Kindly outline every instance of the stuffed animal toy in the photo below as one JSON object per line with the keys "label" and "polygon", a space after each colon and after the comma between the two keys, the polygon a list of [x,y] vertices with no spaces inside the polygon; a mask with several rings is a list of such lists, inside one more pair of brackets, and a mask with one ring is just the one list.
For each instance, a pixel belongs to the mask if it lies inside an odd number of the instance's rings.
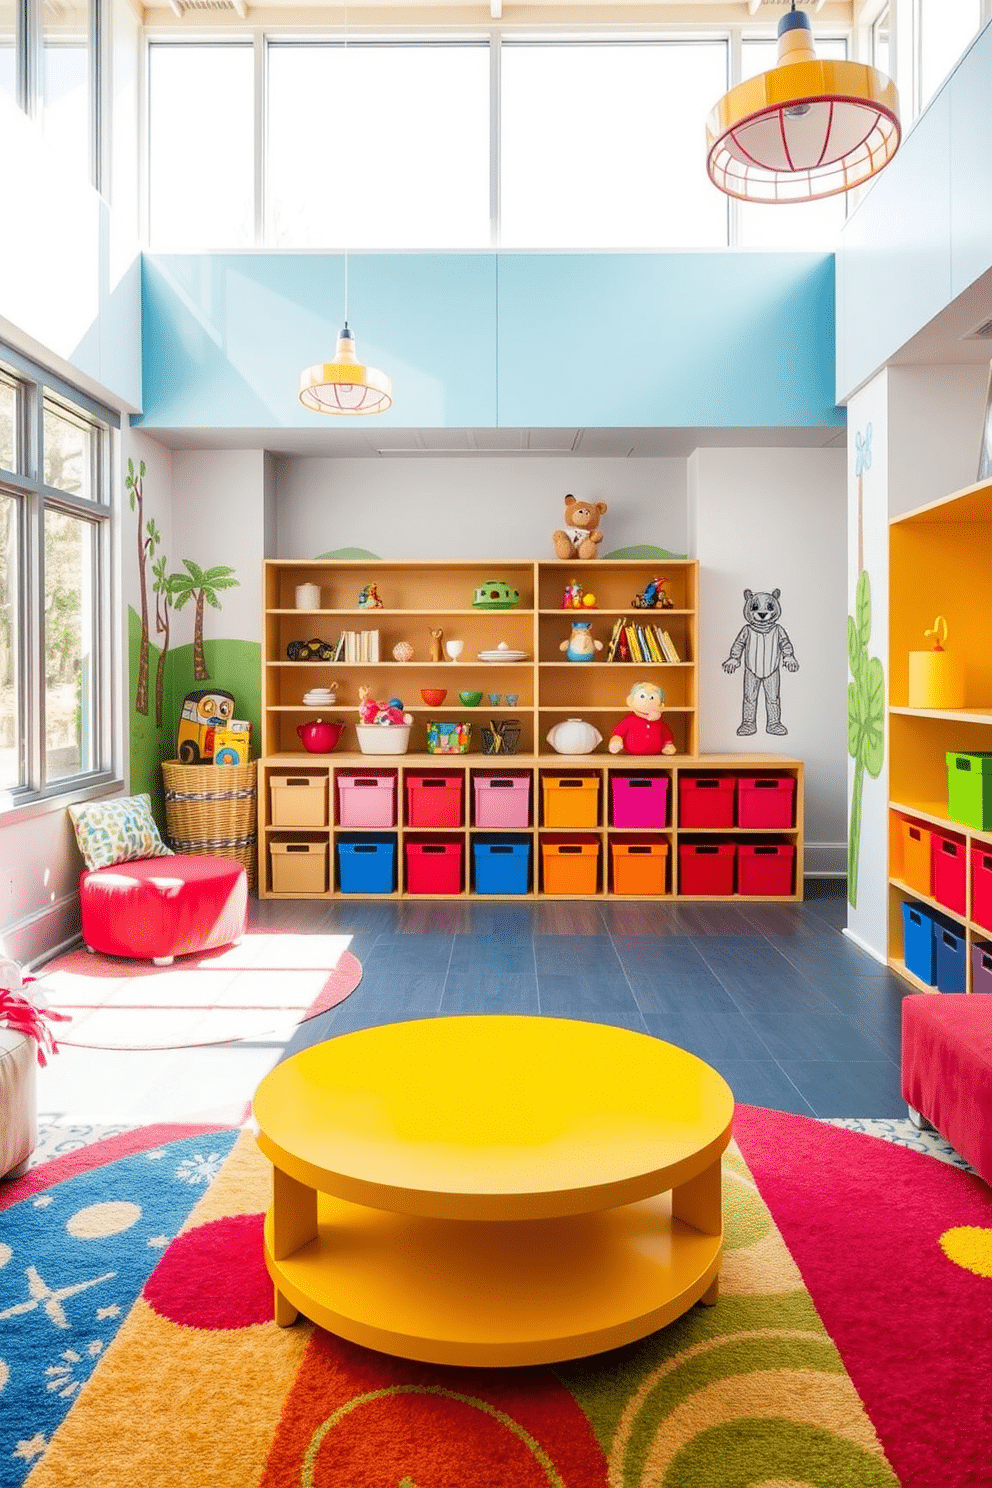
{"label": "stuffed animal toy", "polygon": [[609,506],[604,502],[579,503],[572,494],[565,496],[564,507],[565,529],[555,531],[552,537],[555,555],[560,560],[576,559],[591,560],[596,558],[603,535],[598,526],[600,516],[607,512]]}
{"label": "stuffed animal toy", "polygon": [[372,698],[370,688],[363,685],[358,688],[360,723],[390,726],[388,725],[412,724],[413,716],[405,711],[401,700],[395,697],[387,702],[379,702]]}
{"label": "stuffed animal toy", "polygon": [[617,723],[608,742],[608,752],[617,753],[625,750],[632,754],[672,754],[676,752],[673,734],[662,720],[665,698],[662,688],[650,682],[636,682],[631,688],[626,701],[631,711]]}

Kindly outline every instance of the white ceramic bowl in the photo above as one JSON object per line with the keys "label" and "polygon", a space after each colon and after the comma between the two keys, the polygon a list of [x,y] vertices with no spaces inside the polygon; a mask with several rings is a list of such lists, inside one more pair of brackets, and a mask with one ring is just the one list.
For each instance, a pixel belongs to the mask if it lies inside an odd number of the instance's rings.
{"label": "white ceramic bowl", "polygon": [[407,753],[411,729],[411,725],[394,725],[386,726],[357,724],[356,729],[359,746],[362,753],[371,755],[400,754]]}

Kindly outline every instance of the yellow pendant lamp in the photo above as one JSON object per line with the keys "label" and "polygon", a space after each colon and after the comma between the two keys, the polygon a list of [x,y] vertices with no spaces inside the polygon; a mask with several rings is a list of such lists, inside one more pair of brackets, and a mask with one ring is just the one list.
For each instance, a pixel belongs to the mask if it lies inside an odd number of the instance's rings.
{"label": "yellow pendant lamp", "polygon": [[392,404],[392,384],[388,375],[376,368],[359,363],[356,353],[354,336],[345,318],[345,324],[337,339],[336,354],[332,362],[311,366],[301,373],[299,397],[304,406],[319,413],[342,415],[364,415],[385,412]]}
{"label": "yellow pendant lamp", "polygon": [[714,107],[707,122],[708,174],[716,186],[729,195],[747,201],[770,204],[809,201],[851,190],[877,174],[895,155],[901,137],[896,86],[886,75],[863,63],[816,59],[809,16],[796,11],[794,7],[779,20],[777,66],[732,88]]}

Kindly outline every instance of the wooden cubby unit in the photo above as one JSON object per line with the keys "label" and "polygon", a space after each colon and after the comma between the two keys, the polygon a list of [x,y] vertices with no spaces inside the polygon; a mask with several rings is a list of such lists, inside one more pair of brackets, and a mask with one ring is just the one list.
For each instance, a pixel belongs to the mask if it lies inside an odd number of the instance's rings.
{"label": "wooden cubby unit", "polygon": [[[494,838],[527,852],[526,889],[484,897],[603,898],[614,896],[614,844],[645,845],[666,851],[663,879],[656,863],[621,876],[623,897],[659,899],[679,894],[679,843],[715,840],[788,845],[794,851],[790,893],[753,896],[708,894],[697,897],[755,902],[803,897],[803,762],[774,754],[698,755],[698,564],[693,560],[602,560],[584,564],[523,561],[417,563],[350,560],[268,560],[264,572],[263,743],[259,771],[260,896],[333,898],[342,893],[341,844],[353,855],[356,836],[366,837],[394,859],[387,880],[370,852],[370,895],[411,896],[408,846],[457,843],[458,869],[437,855],[452,892],[425,897],[475,897],[477,853]],[[772,828],[682,828],[678,819],[679,775],[721,772],[740,778],[775,775],[792,780],[792,825]],[[568,662],[559,647],[580,615],[606,650],[616,620],[662,625],[683,658],[677,663]],[[641,677],[657,681],[666,693],[666,715],[679,751],[673,756],[609,754],[606,740],[625,711],[630,684]],[[414,719],[408,753],[371,756],[357,751],[358,686],[364,683],[382,700],[398,696]],[[619,827],[613,816],[614,780],[630,776],[664,781],[667,805],[664,825]],[[342,630],[378,629],[380,662],[292,662],[285,657],[288,643],[316,638],[334,643]],[[495,774],[526,779],[527,816],[506,826],[476,821],[476,778]],[[339,778],[358,775],[390,780],[391,817],[364,828],[342,819]],[[409,783],[417,777],[459,778],[460,820],[431,827],[410,819]],[[292,778],[300,797],[299,861],[278,868],[294,882],[312,872],[313,890],[282,894],[275,886],[271,841],[283,859],[294,829],[274,805],[279,786]],[[546,783],[568,776],[593,780],[594,813],[577,825],[546,820]],[[544,741],[555,722],[577,716],[597,726],[604,740],[594,753],[569,756],[554,753]],[[473,723],[471,751],[463,755],[426,752],[427,723],[432,718]],[[318,715],[346,724],[338,747],[324,756],[300,748],[297,728]],[[514,754],[484,754],[480,734],[490,720],[517,719],[521,729]],[[481,610],[471,604],[476,587],[496,578],[520,590],[519,602],[513,609]],[[664,576],[672,608],[638,611],[630,600],[656,575]],[[430,631],[466,642],[460,661],[430,661]],[[561,606],[565,587],[574,578],[595,595],[596,606],[578,611]],[[301,701],[306,690],[340,681],[340,696],[334,707],[308,708]],[[519,662],[486,663],[477,655],[502,643],[526,654]],[[303,583],[320,587],[320,609],[296,610],[295,591]],[[373,581],[384,607],[359,611],[358,593]],[[440,708],[425,705],[419,692],[432,686],[449,692]],[[458,701],[458,691],[482,691],[483,704],[469,709]],[[402,640],[415,647],[411,661],[396,662],[391,649]],[[628,890],[642,882],[649,888],[643,895]],[[491,707],[487,695],[499,692],[501,702]],[[507,871],[520,869],[511,850]],[[438,790],[448,809],[451,792]]]}
{"label": "wooden cubby unit", "polygon": [[[992,611],[992,481],[983,482],[890,521],[889,740],[888,944],[890,965],[916,989],[933,993],[939,989],[921,980],[906,967],[902,904],[908,900],[934,911],[961,928],[965,941],[966,992],[973,992],[972,948],[976,942],[992,943],[992,928],[974,920],[973,849],[992,851],[992,831],[979,831],[950,818],[946,753],[992,751],[992,650],[989,646],[989,616]],[[909,822],[962,844],[965,861],[965,898],[963,914],[905,880],[903,860],[904,827]],[[941,614],[948,625],[947,647],[960,657],[964,674],[964,697],[960,708],[928,709],[909,706],[909,654],[932,646],[925,634]]]}

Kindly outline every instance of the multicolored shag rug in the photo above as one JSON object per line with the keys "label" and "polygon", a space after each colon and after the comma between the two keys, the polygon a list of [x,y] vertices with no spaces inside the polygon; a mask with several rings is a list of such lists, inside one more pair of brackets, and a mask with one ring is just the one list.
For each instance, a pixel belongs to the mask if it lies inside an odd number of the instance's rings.
{"label": "multicolored shag rug", "polygon": [[270,1176],[248,1131],[160,1129],[131,1132],[66,1155],[0,1190],[0,1483],[5,1488],[190,1488],[596,1488],[976,1488],[989,1477],[992,1272],[992,1192],[974,1175],[889,1143],[814,1120],[738,1106],[734,1144],[725,1159],[727,1245],[719,1300],[633,1346],[555,1368],[498,1371],[445,1369],[389,1358],[343,1342],[305,1323],[280,1331],[271,1320],[271,1289],[261,1256],[261,1217]]}
{"label": "multicolored shag rug", "polygon": [[350,936],[285,934],[260,930],[247,932],[240,944],[183,957],[166,967],[74,949],[42,967],[37,983],[53,1009],[72,1018],[55,1026],[59,1044],[98,1048],[156,1049],[218,1044],[245,1038],[289,1034],[297,1023],[335,1006],[353,992],[363,977],[361,964],[347,948]]}

